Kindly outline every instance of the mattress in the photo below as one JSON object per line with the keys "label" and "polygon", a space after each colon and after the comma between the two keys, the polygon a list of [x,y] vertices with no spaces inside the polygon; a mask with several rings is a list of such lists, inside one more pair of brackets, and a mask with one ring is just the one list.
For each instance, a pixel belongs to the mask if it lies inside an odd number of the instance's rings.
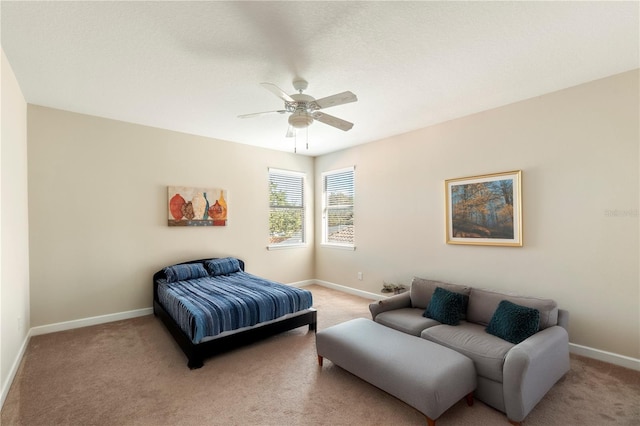
{"label": "mattress", "polygon": [[211,276],[168,283],[164,280],[158,280],[158,300],[192,342],[196,344],[208,338],[243,328],[270,321],[311,308],[313,303],[311,291],[277,283],[245,272],[237,272],[226,275]]}

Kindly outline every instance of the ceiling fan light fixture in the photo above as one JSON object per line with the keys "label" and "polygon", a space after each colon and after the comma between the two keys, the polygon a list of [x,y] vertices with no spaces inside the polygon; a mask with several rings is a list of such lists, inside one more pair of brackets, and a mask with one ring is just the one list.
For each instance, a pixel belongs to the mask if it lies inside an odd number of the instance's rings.
{"label": "ceiling fan light fixture", "polygon": [[301,111],[296,111],[290,115],[288,119],[288,123],[293,127],[298,129],[301,128],[305,128],[309,126],[313,123],[313,117],[309,113]]}

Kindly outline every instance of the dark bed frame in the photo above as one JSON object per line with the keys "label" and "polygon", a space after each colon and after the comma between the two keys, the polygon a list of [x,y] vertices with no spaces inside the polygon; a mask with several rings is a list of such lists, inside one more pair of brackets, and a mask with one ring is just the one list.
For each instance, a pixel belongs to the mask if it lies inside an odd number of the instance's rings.
{"label": "dark bed frame", "polygon": [[[167,278],[161,269],[153,275],[153,303],[154,315],[161,319],[187,357],[189,369],[196,369],[202,367],[204,363],[204,359],[233,349],[301,326],[308,325],[310,331],[316,331],[317,325],[317,311],[312,309],[305,313],[249,329],[212,340],[194,344],[158,301],[158,280]],[[211,258],[183,262],[178,264],[203,263]],[[238,258],[242,272],[245,266],[243,261]]]}

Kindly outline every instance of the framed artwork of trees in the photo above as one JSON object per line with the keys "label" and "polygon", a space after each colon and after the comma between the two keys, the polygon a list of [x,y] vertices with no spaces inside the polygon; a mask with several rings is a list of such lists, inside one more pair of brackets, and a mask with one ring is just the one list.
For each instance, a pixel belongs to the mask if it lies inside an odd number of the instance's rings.
{"label": "framed artwork of trees", "polygon": [[457,244],[507,246],[522,246],[522,204],[521,181],[522,170],[461,178],[445,180],[446,230],[446,244]]}

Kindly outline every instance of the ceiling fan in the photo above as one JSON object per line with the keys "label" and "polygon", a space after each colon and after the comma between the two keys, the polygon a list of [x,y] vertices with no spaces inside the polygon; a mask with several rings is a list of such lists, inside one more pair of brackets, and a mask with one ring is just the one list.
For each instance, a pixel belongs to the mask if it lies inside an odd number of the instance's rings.
{"label": "ceiling fan", "polygon": [[260,83],[263,87],[271,92],[284,101],[284,109],[279,110],[239,115],[238,118],[247,118],[266,114],[277,113],[281,114],[290,113],[288,120],[289,126],[286,137],[291,137],[295,136],[295,129],[308,128],[314,121],[318,121],[344,131],[348,131],[353,127],[353,123],[341,119],[325,113],[319,110],[330,107],[357,101],[356,95],[348,91],[322,98],[317,100],[311,96],[302,93],[308,86],[308,82],[302,79],[297,79],[293,81],[293,86],[299,93],[289,95],[273,83]]}

